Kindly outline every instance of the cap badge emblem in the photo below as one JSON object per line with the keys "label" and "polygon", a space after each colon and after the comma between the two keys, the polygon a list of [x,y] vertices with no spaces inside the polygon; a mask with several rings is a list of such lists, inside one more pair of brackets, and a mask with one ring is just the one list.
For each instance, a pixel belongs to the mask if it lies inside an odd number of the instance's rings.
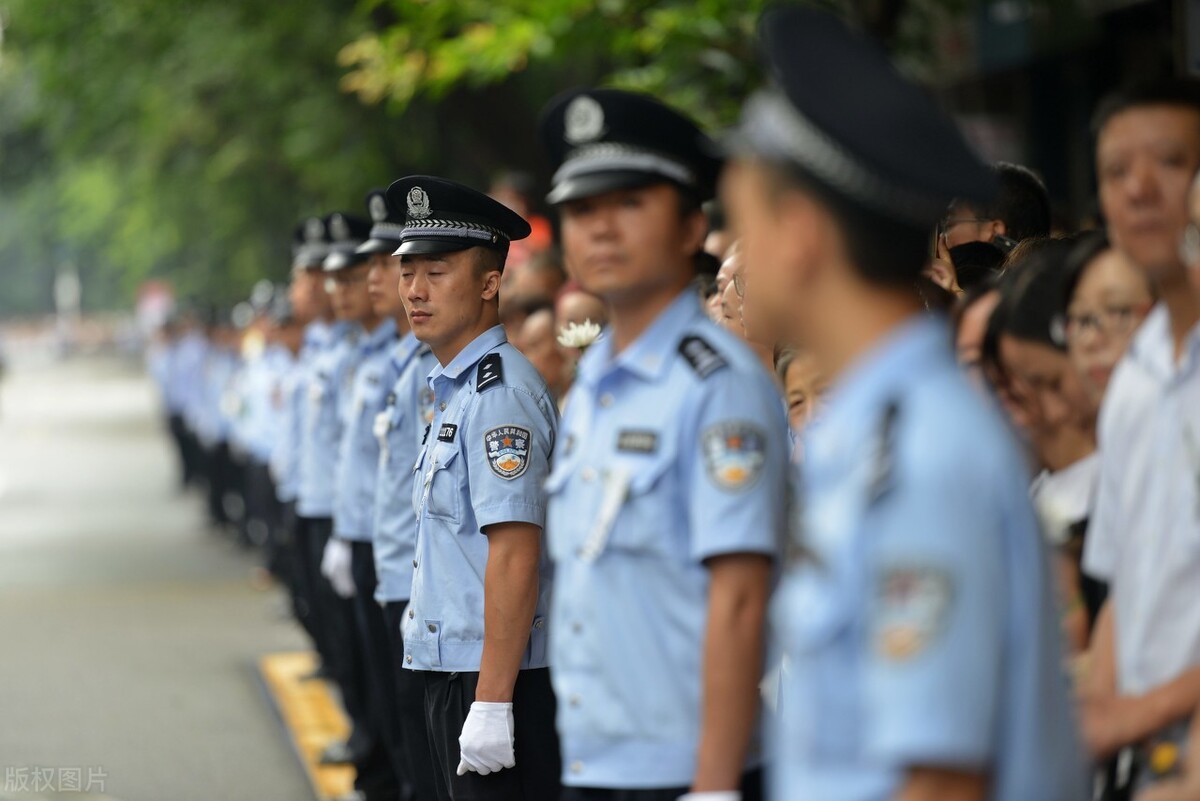
{"label": "cap badge emblem", "polygon": [[344,241],[350,239],[350,232],[349,227],[344,217],[340,214],[336,214],[331,218],[329,226],[331,237],[337,241]]}
{"label": "cap badge emblem", "polygon": [[304,227],[304,237],[307,242],[319,242],[323,237],[325,232],[323,223],[321,219],[314,217],[306,220]]}
{"label": "cap badge emblem", "polygon": [[431,213],[430,201],[426,192],[420,186],[416,186],[409,190],[407,197],[407,209],[409,217],[421,219],[428,217]]}
{"label": "cap badge emblem", "polygon": [[369,214],[374,222],[380,222],[385,221],[388,215],[388,208],[385,198],[380,194],[373,194],[370,199],[368,205]]}
{"label": "cap badge emblem", "polygon": [[593,141],[600,137],[604,128],[604,112],[600,104],[594,99],[586,95],[580,95],[571,101],[565,110],[564,127],[564,133],[566,141],[572,144],[581,144]]}

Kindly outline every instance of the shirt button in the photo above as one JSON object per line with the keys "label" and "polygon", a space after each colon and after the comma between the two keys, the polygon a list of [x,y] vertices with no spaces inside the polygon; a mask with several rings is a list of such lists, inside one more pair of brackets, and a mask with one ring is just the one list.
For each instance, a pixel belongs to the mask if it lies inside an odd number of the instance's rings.
{"label": "shirt button", "polygon": [[571,627],[572,628],[572,632],[577,634],[581,633],[583,629],[582,624],[578,622],[574,622]]}
{"label": "shirt button", "polygon": [[534,624],[534,628],[538,630],[543,630],[545,627],[545,621],[539,618]]}
{"label": "shirt button", "polygon": [[569,702],[570,706],[575,707],[579,707],[581,700],[578,695],[570,695]]}
{"label": "shirt button", "polygon": [[418,561],[414,559],[412,562],[412,565],[415,570],[418,566]]}
{"label": "shirt button", "polygon": [[408,617],[411,619],[415,618],[415,611],[410,609],[408,612]]}
{"label": "shirt button", "polygon": [[571,773],[575,774],[579,774],[583,772],[584,767],[583,763],[579,761],[571,762],[570,769]]}
{"label": "shirt button", "polygon": [[428,628],[429,632],[434,633],[436,633],[438,627],[434,624],[428,624],[427,628]]}
{"label": "shirt button", "polygon": [[606,408],[612,405],[614,401],[614,396],[610,393],[605,393],[599,397],[599,402],[601,406]]}
{"label": "shirt button", "polygon": [[406,655],[405,657],[405,661],[407,664],[411,664],[413,660],[411,655]]}
{"label": "shirt button", "polygon": [[593,482],[596,478],[596,471],[591,467],[586,467],[581,470],[580,476],[584,482]]}
{"label": "shirt button", "polygon": [[446,407],[446,403],[442,401],[439,405],[439,410],[441,411],[445,411]]}

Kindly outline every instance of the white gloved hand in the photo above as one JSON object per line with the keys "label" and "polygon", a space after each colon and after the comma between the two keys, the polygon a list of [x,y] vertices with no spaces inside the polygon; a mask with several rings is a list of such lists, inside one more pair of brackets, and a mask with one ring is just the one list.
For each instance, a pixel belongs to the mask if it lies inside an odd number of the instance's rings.
{"label": "white gloved hand", "polygon": [[468,770],[484,775],[515,766],[514,744],[515,740],[515,727],[512,703],[493,703],[476,701],[472,703],[469,713],[464,723],[459,739],[461,758],[456,774],[463,776]]}
{"label": "white gloved hand", "polygon": [[329,581],[337,595],[343,599],[352,598],[355,594],[355,585],[351,569],[352,557],[352,550],[351,545],[348,541],[331,536],[324,550],[321,565],[321,574]]}
{"label": "white gloved hand", "polygon": [[710,792],[688,793],[679,797],[678,801],[742,801],[742,793],[738,790],[732,790],[730,791],[708,791]]}

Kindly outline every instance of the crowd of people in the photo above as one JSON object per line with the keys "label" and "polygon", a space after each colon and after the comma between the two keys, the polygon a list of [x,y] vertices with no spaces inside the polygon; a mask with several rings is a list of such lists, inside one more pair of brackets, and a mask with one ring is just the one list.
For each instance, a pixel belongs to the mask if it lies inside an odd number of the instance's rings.
{"label": "crowd of people", "polygon": [[685,116],[649,96],[610,89],[574,89],[550,101],[541,118],[556,224],[535,214],[531,181],[511,173],[484,193],[438,176],[410,175],[366,196],[365,214],[331,213],[298,224],[287,290],[262,284],[230,320],[186,313],[169,324],[153,356],[187,483],[205,488],[211,520],[261,551],[320,657],[318,676],[337,684],[353,733],[322,760],[354,764],[359,799],[631,801],[930,799],[1198,801],[1200,783],[1200,81],[1181,77],[1129,84],[1098,106],[1093,129],[1100,223],[1081,231],[1056,229],[1043,182],[1026,166],[982,163],[949,118],[870,41],[827,12],[789,8],[764,15],[759,38],[772,82],[745,102],[740,125],[718,144]]}

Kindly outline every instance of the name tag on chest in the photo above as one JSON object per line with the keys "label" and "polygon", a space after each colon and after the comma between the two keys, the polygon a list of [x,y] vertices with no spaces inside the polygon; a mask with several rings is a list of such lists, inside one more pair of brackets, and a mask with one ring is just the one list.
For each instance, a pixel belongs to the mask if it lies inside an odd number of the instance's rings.
{"label": "name tag on chest", "polygon": [[646,430],[623,430],[618,433],[617,444],[617,451],[650,454],[656,452],[658,445],[657,432]]}
{"label": "name tag on chest", "polygon": [[456,437],[458,426],[455,424],[445,424],[440,427],[437,439],[442,442],[453,443]]}

